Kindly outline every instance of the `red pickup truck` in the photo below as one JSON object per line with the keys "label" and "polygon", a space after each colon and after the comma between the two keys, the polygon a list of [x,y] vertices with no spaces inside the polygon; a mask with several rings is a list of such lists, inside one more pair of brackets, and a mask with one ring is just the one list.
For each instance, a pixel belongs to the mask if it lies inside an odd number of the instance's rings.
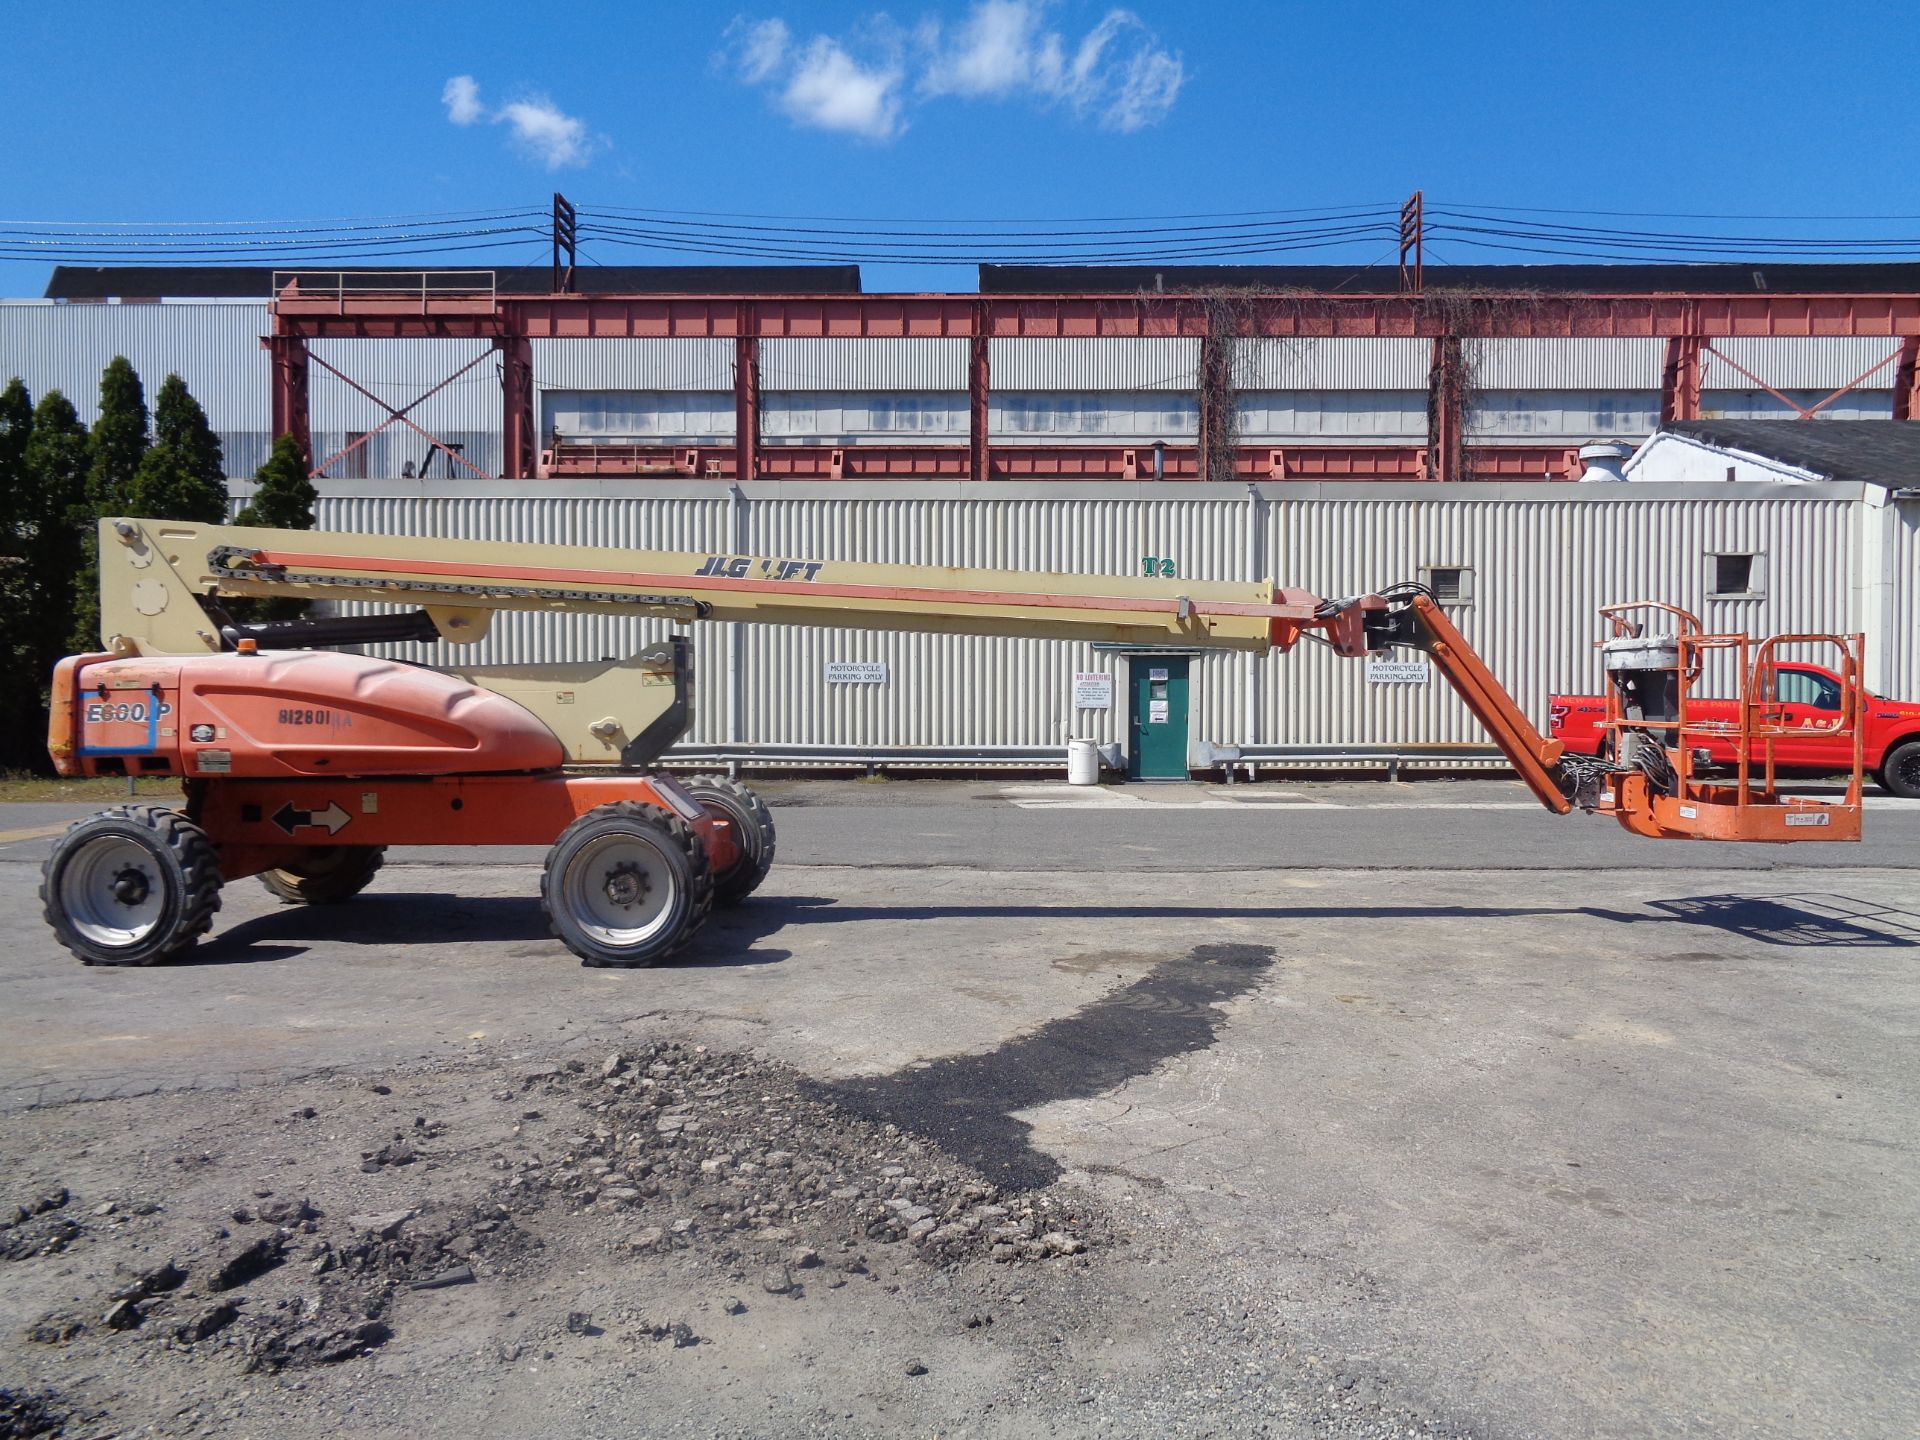
{"label": "red pickup truck", "polygon": [[[1920,799],[1920,703],[1892,701],[1870,695],[1865,697],[1865,764],[1882,788],[1897,796]],[[1840,707],[1841,685],[1837,676],[1827,668],[1805,663],[1781,663],[1777,671],[1776,693],[1789,723],[1808,724],[1832,719]],[[1598,726],[1606,716],[1603,696],[1550,696],[1550,734],[1572,752],[1598,755],[1606,735]],[[1838,771],[1850,767],[1851,740],[1836,737],[1808,736],[1774,741],[1775,766],[1783,770]],[[1689,700],[1690,718],[1732,721],[1737,718],[1735,701],[1696,697]],[[1728,740],[1714,740],[1705,745],[1714,763],[1731,765],[1735,760],[1734,749]]]}

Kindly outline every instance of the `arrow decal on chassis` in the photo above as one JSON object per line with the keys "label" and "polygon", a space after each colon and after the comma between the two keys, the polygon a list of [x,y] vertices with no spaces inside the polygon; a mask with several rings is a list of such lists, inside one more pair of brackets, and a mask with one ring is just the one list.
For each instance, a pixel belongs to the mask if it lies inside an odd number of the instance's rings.
{"label": "arrow decal on chassis", "polygon": [[333,836],[351,822],[352,816],[336,802],[330,802],[326,809],[317,811],[299,809],[289,802],[284,804],[271,817],[273,823],[290,836],[300,827],[323,827]]}

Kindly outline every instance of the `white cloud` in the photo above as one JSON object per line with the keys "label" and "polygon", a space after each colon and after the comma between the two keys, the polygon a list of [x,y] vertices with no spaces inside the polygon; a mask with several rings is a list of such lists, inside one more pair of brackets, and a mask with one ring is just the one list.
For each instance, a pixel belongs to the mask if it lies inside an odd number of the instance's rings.
{"label": "white cloud", "polygon": [[1044,107],[1057,106],[1105,128],[1130,133],[1157,122],[1170,111],[1185,80],[1184,61],[1131,11],[1114,8],[1075,43],[1044,24],[1049,0],[976,0],[963,18],[949,27],[936,16],[919,22],[907,47],[883,16],[868,21],[864,40],[818,35],[796,49],[790,27],[783,19],[735,20],[725,34],[722,54],[746,84],[769,87],[781,109],[798,123],[884,140],[906,129],[906,99],[1029,100]]}
{"label": "white cloud", "polygon": [[513,147],[522,154],[552,170],[585,164],[600,143],[590,134],[584,120],[567,114],[542,94],[507,103],[491,113],[481,102],[478,83],[469,75],[452,76],[444,85],[441,98],[450,123],[465,127],[484,121],[508,126]]}
{"label": "white cloud", "polygon": [[1032,87],[1059,73],[1062,58],[1059,36],[1041,33],[1039,7],[1028,0],[983,0],[957,29],[952,45],[942,45],[937,21],[923,28],[923,43],[933,52],[920,86],[926,94],[989,98]]}
{"label": "white cloud", "polygon": [[593,149],[584,121],[563,112],[544,96],[535,96],[503,106],[494,119],[511,127],[514,147],[551,170],[584,164]]}
{"label": "white cloud", "polygon": [[1159,121],[1170,111],[1184,82],[1184,70],[1178,56],[1155,50],[1143,50],[1132,55],[1125,64],[1123,82],[1111,100],[1101,111],[1102,123],[1111,129],[1132,132]]}
{"label": "white cloud", "polygon": [[777,18],[754,23],[738,17],[730,27],[726,36],[737,56],[741,78],[751,85],[766,81],[780,65],[791,43],[791,32],[785,22]]}
{"label": "white cloud", "polygon": [[441,98],[447,112],[448,119],[455,125],[466,126],[473,124],[483,117],[483,108],[480,103],[477,83],[471,75],[459,75],[449,79],[444,86]]}
{"label": "white cloud", "polygon": [[822,129],[843,131],[874,140],[889,140],[902,129],[900,91],[903,74],[897,66],[880,65],[866,66],[853,58],[837,41],[818,36],[801,51],[779,98],[780,107],[798,123]]}
{"label": "white cloud", "polygon": [[1173,105],[1184,82],[1184,67],[1179,54],[1163,49],[1156,37],[1134,13],[1118,9],[1109,12],[1081,43],[1065,80],[1064,97],[1081,113],[1094,113],[1104,127],[1130,133],[1163,118]]}

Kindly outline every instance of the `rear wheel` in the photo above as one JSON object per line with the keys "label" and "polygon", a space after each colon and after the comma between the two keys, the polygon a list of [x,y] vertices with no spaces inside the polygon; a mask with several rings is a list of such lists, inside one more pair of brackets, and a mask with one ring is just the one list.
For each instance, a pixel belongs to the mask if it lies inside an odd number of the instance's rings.
{"label": "rear wheel", "polygon": [[1908,741],[1898,746],[1885,756],[1877,777],[1882,788],[1897,796],[1908,798],[1920,798],[1920,739]]}
{"label": "rear wheel", "polygon": [[542,881],[541,900],[555,934],[588,966],[632,968],[661,964],[689,943],[707,916],[714,896],[706,855],[694,831],[676,816],[639,802],[623,801],[599,806],[574,821],[551,847]]}
{"label": "rear wheel", "polygon": [[315,849],[296,863],[263,872],[260,877],[266,889],[285,903],[322,905],[340,903],[363,890],[383,865],[385,846],[344,846]]}
{"label": "rear wheel", "polygon": [[159,806],[126,804],[75,823],[60,841],[44,866],[40,894],[46,919],[62,944],[86,964],[132,966],[153,964],[188,950],[210,928],[221,899],[216,853],[204,831],[175,811]]}
{"label": "rear wheel", "polygon": [[693,776],[687,783],[686,789],[714,814],[731,822],[742,854],[733,865],[713,877],[715,903],[728,907],[742,901],[763,882],[774,860],[776,843],[774,820],[764,801],[750,788],[723,775]]}

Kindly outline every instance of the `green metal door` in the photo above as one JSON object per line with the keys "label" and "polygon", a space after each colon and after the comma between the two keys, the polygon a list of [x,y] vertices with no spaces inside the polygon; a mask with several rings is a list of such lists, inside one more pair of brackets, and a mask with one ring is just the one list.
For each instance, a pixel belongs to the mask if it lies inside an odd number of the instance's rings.
{"label": "green metal door", "polygon": [[1190,657],[1183,655],[1134,655],[1130,659],[1132,697],[1129,760],[1129,777],[1137,779],[1185,779],[1188,774],[1188,669]]}

